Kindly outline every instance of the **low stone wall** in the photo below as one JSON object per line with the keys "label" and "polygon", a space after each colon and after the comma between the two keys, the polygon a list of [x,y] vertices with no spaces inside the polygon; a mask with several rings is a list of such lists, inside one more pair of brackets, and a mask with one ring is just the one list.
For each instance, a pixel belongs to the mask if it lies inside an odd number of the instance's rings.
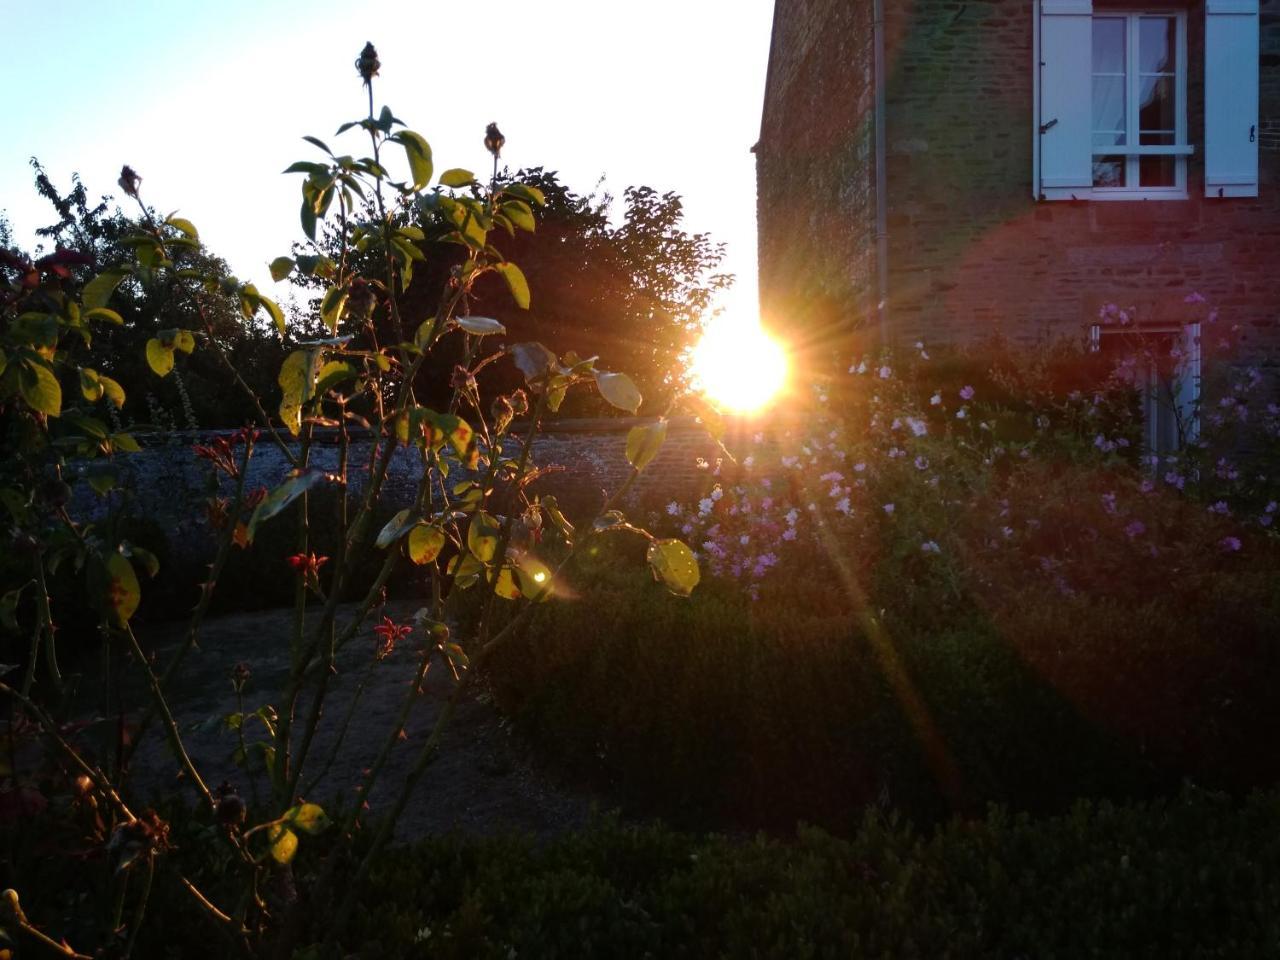
{"label": "low stone wall", "polygon": [[[193,455],[192,447],[224,432],[177,433],[143,447],[142,452],[117,458],[121,485],[133,497],[132,512],[160,526],[175,553],[195,559],[210,547],[203,502],[209,495],[209,464]],[[645,421],[633,418],[554,422],[534,440],[533,463],[554,469],[530,488],[543,495],[555,494],[571,517],[587,516],[627,479],[631,469],[625,454],[626,431]],[[673,418],[665,445],[634,487],[626,505],[634,510],[692,496],[707,474],[698,462],[714,463],[719,450],[693,419]],[[389,513],[410,504],[421,476],[422,463],[415,449],[402,447],[396,451],[380,496],[380,506]],[[277,486],[292,469],[282,451],[266,436],[258,442],[249,469],[248,488]],[[348,453],[353,494],[362,490],[366,465],[374,450],[371,436],[352,440]],[[312,446],[311,466],[334,473],[338,466],[338,444],[327,436]],[[92,518],[105,512],[105,502],[80,483],[72,507],[78,517]],[[467,475],[457,464],[450,474],[450,483]]]}

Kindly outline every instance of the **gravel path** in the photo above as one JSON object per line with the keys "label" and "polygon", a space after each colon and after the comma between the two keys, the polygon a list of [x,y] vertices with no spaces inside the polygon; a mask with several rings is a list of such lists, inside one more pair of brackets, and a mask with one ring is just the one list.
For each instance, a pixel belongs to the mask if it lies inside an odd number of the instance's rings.
{"label": "gravel path", "polygon": [[[461,702],[444,736],[438,755],[418,786],[398,824],[395,836],[403,840],[456,829],[470,835],[513,830],[543,836],[580,827],[590,818],[594,798],[558,784],[550,774],[532,764],[482,690]],[[291,610],[236,614],[206,621],[198,648],[187,657],[173,685],[176,717],[198,769],[212,789],[226,779],[251,803],[251,779],[232,760],[239,738],[223,725],[209,721],[237,711],[230,675],[236,663],[247,663],[252,675],[243,692],[247,712],[277,697],[288,675],[288,638],[292,628]],[[368,679],[346,736],[323,783],[304,798],[332,807],[353,800],[364,768],[381,747],[416,673],[417,655],[409,642],[372,667],[373,617],[341,652],[315,739],[300,785],[307,785],[331,755],[343,719],[363,677]],[[452,689],[454,680],[438,659],[432,663],[423,692],[369,799],[375,814],[389,806]],[[193,800],[196,794],[175,775],[177,767],[157,723],[137,751],[130,775],[137,796],[186,790]],[[183,633],[177,624],[146,633],[141,640],[162,665]],[[246,740],[263,739],[262,727],[252,720],[245,728]],[[312,699],[304,693],[294,730],[298,732]],[[254,778],[260,794],[267,795],[262,773]],[[407,619],[410,609],[389,609],[389,614]],[[131,702],[140,704],[143,690],[128,692]]]}

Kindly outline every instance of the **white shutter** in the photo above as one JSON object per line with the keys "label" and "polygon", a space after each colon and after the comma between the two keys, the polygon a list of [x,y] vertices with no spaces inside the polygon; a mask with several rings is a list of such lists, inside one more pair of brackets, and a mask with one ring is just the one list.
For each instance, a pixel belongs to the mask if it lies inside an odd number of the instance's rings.
{"label": "white shutter", "polygon": [[1042,0],[1040,10],[1040,77],[1039,92],[1040,183],[1042,194],[1055,197],[1069,197],[1072,191],[1085,193],[1092,189],[1092,0]]}
{"label": "white shutter", "polygon": [[1198,321],[1184,325],[1179,345],[1180,355],[1175,374],[1175,401],[1177,405],[1177,420],[1180,435],[1178,439],[1182,444],[1198,439],[1201,378],[1201,325]]}
{"label": "white shutter", "polygon": [[1206,0],[1205,62],[1205,133],[1206,197],[1254,197],[1258,196],[1259,0]]}

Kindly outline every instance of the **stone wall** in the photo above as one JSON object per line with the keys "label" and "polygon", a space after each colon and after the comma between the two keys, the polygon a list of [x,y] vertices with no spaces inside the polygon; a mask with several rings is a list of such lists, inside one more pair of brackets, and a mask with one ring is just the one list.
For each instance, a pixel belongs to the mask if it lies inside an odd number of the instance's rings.
{"label": "stone wall", "polygon": [[[198,557],[212,546],[205,523],[203,502],[208,495],[209,464],[195,457],[191,446],[215,434],[180,434],[117,460],[122,485],[134,496],[131,512],[152,522],[169,541],[170,548],[183,556]],[[564,421],[551,425],[534,440],[533,461],[540,466],[565,467],[535,482],[532,491],[556,495],[572,518],[590,515],[631,473],[624,449],[627,430],[644,420]],[[698,460],[713,464],[718,449],[692,418],[673,418],[663,449],[637,481],[626,507],[647,510],[672,499],[692,497],[707,475]],[[379,506],[389,514],[410,504],[423,469],[417,451],[400,446],[388,471]],[[277,486],[290,471],[289,463],[275,444],[265,437],[259,441],[250,464],[248,488]],[[363,488],[363,475],[358,465],[369,462],[371,440],[355,439],[349,450],[353,493]],[[103,503],[83,484],[77,484],[73,513],[84,518],[102,514]],[[338,447],[332,441],[314,444],[310,465],[330,473],[337,469]],[[456,463],[451,481],[464,475]]]}
{"label": "stone wall", "polygon": [[[1224,321],[1243,325],[1247,358],[1261,361],[1280,350],[1280,266],[1280,149],[1272,132],[1280,121],[1280,0],[1262,1],[1260,199],[1204,199],[1203,193],[1203,0],[1188,1],[1188,136],[1198,149],[1189,162],[1189,200],[1132,202],[1036,202],[1032,197],[1032,3],[1028,0],[888,0],[888,172],[891,320],[901,341],[964,342],[999,331],[1022,342],[1082,334],[1101,300],[1136,306],[1146,317],[1174,319],[1183,297],[1193,289],[1221,308]],[[766,305],[803,299],[814,286],[797,262],[826,275],[858,263],[844,300],[845,316],[863,318],[873,262],[874,180],[870,166],[869,1],[779,0],[759,153],[762,297]]]}

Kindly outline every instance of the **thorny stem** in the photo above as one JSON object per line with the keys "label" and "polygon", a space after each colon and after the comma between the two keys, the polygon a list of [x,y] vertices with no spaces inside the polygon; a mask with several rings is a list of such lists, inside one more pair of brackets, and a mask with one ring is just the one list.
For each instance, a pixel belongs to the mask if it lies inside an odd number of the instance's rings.
{"label": "thorny stem", "polygon": [[132,922],[128,940],[124,950],[123,957],[127,959],[132,956],[133,951],[145,914],[153,882],[155,867],[155,854],[153,853],[147,857],[147,868],[142,892]]}
{"label": "thorny stem", "polygon": [[[184,641],[160,675],[159,682],[162,690],[166,688],[186,657],[196,646],[201,625],[211,603],[218,580],[234,545],[236,524],[244,504],[244,493],[247,479],[248,467],[253,450],[253,440],[251,436],[246,438],[244,454],[241,459],[232,506],[228,514],[227,529],[220,542],[206,582],[202,585],[201,594],[187,627]],[[156,708],[153,704],[139,721],[132,741],[122,757],[120,768],[122,773],[127,766],[145,731],[154,717]]]}

